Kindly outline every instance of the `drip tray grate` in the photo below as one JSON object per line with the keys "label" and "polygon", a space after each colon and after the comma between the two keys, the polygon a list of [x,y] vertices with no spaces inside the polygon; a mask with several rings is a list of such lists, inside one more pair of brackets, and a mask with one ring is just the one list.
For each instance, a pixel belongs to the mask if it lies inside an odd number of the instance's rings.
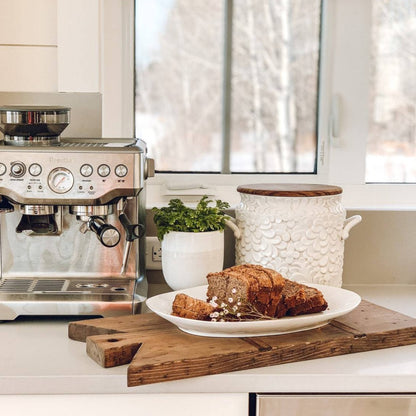
{"label": "drip tray grate", "polygon": [[46,294],[51,293],[64,295],[65,294],[115,294],[132,293],[134,286],[134,280],[128,279],[107,279],[103,280],[71,279],[65,279],[41,278],[37,279],[13,278],[6,278],[0,281],[0,294]]}
{"label": "drip tray grate", "polygon": [[64,279],[39,279],[41,280],[37,280],[33,288],[33,292],[42,292],[59,291],[63,291],[66,280]]}
{"label": "drip tray grate", "polygon": [[0,282],[0,293],[11,293],[9,292],[27,293],[30,289],[31,285],[32,287],[33,280],[29,279],[6,279]]}
{"label": "drip tray grate", "polygon": [[0,293],[23,293],[46,292],[56,292],[63,291],[66,283],[66,279],[12,279],[8,278],[0,281]]}

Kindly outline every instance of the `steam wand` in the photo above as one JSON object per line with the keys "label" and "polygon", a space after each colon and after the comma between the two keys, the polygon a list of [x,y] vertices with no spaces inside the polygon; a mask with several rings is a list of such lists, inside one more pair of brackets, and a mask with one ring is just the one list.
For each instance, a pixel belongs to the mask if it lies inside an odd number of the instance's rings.
{"label": "steam wand", "polygon": [[125,231],[126,237],[126,243],[123,258],[121,270],[121,274],[125,274],[128,259],[131,249],[132,242],[136,239],[141,238],[144,234],[145,230],[143,225],[139,224],[132,224],[126,215],[123,213],[119,215],[119,219]]}

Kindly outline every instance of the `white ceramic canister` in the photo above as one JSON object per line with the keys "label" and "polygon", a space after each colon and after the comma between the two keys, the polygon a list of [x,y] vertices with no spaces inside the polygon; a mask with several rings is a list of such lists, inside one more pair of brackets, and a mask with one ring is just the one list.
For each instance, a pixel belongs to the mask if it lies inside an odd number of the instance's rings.
{"label": "white ceramic canister", "polygon": [[361,217],[356,215],[346,219],[346,212],[341,203],[342,189],[338,186],[307,184],[253,184],[240,186],[236,189],[240,192],[241,202],[236,210],[236,220],[242,236],[236,240],[236,264],[252,263],[275,269],[285,277],[300,282],[323,284],[339,287],[342,285],[342,278],[344,251],[344,242],[353,226],[361,221]]}

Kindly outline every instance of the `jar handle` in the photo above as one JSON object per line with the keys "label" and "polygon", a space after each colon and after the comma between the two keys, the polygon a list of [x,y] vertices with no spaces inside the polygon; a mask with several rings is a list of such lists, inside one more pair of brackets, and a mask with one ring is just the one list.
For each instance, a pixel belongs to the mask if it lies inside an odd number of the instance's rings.
{"label": "jar handle", "polygon": [[230,218],[225,220],[225,224],[232,230],[236,239],[240,239],[241,237],[241,232],[237,225],[235,223],[235,219],[231,217],[228,217]]}
{"label": "jar handle", "polygon": [[344,226],[342,232],[341,238],[344,240],[345,240],[348,238],[350,229],[359,223],[361,222],[362,218],[360,215],[355,215],[349,218],[344,221]]}

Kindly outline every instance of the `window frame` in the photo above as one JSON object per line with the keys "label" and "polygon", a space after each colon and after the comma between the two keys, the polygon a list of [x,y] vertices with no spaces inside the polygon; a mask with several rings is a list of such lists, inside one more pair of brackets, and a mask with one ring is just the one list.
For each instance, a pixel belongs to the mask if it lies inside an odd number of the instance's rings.
{"label": "window frame", "polygon": [[[323,0],[322,9],[318,114],[318,147],[317,174],[215,174],[185,173],[158,173],[152,178],[147,178],[147,207],[166,205],[172,197],[180,197],[189,202],[194,202],[202,195],[206,194],[229,201],[232,206],[236,206],[240,200],[236,187],[240,184],[255,183],[328,183],[341,186],[343,190],[343,202],[347,209],[368,210],[416,210],[416,184],[365,184],[365,171],[366,136],[368,129],[369,58],[371,17],[371,0]],[[123,60],[123,79],[134,80],[134,42],[128,35],[122,38],[124,55]],[[123,89],[126,113],[134,117],[134,104],[131,99],[131,90],[127,90],[131,82],[124,82]],[[127,16],[134,16],[134,0],[123,2],[125,9],[123,14],[133,26],[135,21]],[[133,33],[127,28],[124,33]]]}

